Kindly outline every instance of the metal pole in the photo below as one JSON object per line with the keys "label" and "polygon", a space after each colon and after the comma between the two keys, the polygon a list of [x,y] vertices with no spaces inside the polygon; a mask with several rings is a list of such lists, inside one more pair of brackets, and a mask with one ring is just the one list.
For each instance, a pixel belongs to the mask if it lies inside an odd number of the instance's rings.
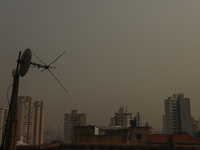
{"label": "metal pole", "polygon": [[9,109],[8,118],[5,133],[4,133],[6,138],[4,139],[3,138],[2,149],[3,150],[4,145],[4,141],[5,139],[5,149],[8,150],[16,150],[17,146],[17,132],[18,128],[17,115],[17,101],[18,93],[19,81],[19,77],[18,70],[20,61],[21,53],[22,52],[19,52],[19,56],[18,58],[16,71],[14,76],[13,77],[13,87],[11,99]]}

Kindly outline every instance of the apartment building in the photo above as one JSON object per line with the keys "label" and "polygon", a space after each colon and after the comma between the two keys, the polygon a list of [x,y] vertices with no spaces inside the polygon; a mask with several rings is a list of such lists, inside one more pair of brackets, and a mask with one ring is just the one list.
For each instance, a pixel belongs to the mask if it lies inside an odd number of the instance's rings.
{"label": "apartment building", "polygon": [[78,110],[72,110],[71,113],[67,114],[64,115],[64,142],[67,143],[71,143],[73,142],[74,134],[74,127],[77,126],[86,126],[88,123],[88,117],[86,113],[79,113]]}
{"label": "apartment building", "polygon": [[130,125],[130,121],[132,118],[132,113],[129,113],[127,109],[128,108],[121,106],[118,112],[119,113],[115,113],[114,117],[110,119],[110,126],[114,126],[129,127]]}
{"label": "apartment building", "polygon": [[190,103],[190,98],[184,98],[184,94],[175,94],[171,97],[167,97],[169,98],[165,100],[165,115],[163,115],[163,129],[164,133],[169,134],[181,133],[186,132],[191,135],[193,134],[192,121]]}
{"label": "apartment building", "polygon": [[19,96],[17,102],[17,112],[18,130],[18,135],[17,140],[20,141],[24,141],[22,142],[31,145],[33,144],[33,105],[31,99],[31,97],[27,96]]}
{"label": "apartment building", "polygon": [[35,101],[33,107],[34,118],[33,125],[33,145],[36,145],[43,144],[43,132],[44,116],[44,108],[43,101]]}
{"label": "apartment building", "polygon": [[18,136],[17,140],[21,142],[19,143],[22,143],[30,145],[36,145],[43,144],[43,134],[44,116],[44,106],[43,101],[38,101],[32,102],[32,101],[31,97],[27,96],[19,96],[17,102],[17,107],[18,107],[17,111],[18,129]]}

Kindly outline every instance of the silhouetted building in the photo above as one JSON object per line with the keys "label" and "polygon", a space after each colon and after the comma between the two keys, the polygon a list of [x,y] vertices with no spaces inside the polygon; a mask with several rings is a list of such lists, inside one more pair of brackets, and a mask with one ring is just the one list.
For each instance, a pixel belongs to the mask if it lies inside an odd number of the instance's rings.
{"label": "silhouetted building", "polygon": [[[130,143],[124,144],[122,140],[123,138],[122,136],[118,136],[114,135],[113,136],[109,135],[108,136],[94,135],[95,133],[96,127],[87,126],[86,129],[82,128],[81,126],[80,130],[79,128],[77,133],[76,131],[78,127],[75,129],[75,141],[77,140],[78,141],[72,144],[65,144],[61,143],[55,144],[50,144],[34,146],[18,146],[18,149],[22,150],[30,150],[28,149],[35,150],[69,150],[200,150],[200,138],[194,137],[187,134],[174,134],[170,135],[166,134],[148,134],[150,133],[146,127],[146,129],[142,129],[137,131],[133,129],[132,132],[136,131],[136,135],[134,135],[128,136],[127,141],[131,141]],[[131,129],[127,132],[131,133]],[[140,135],[141,132],[141,137]],[[136,138],[131,138],[134,137]]]}
{"label": "silhouetted building", "polygon": [[188,98],[184,98],[184,95],[182,94],[174,94],[173,97],[167,97],[169,98],[165,100],[165,115],[163,115],[163,129],[164,133],[169,134],[181,133],[186,132],[191,135],[193,134],[192,123],[191,113],[190,104],[190,99]]}
{"label": "silhouetted building", "polygon": [[106,127],[88,126],[76,126],[74,132],[74,143],[79,144],[123,144],[142,145],[146,144],[147,141],[149,137],[150,136],[148,135],[152,133],[152,128],[150,127]]}
{"label": "silhouetted building", "polygon": [[116,112],[114,117],[110,119],[110,126],[114,126],[129,127],[130,125],[130,120],[132,120],[132,113],[129,113],[126,107],[120,107],[119,111],[117,114]]}
{"label": "silhouetted building", "polygon": [[77,126],[86,126],[88,123],[88,119],[87,114],[83,113],[79,113],[77,110],[73,110],[72,109],[71,114],[65,114],[64,117],[64,142],[67,143],[71,143],[73,142],[74,134],[74,127]]}

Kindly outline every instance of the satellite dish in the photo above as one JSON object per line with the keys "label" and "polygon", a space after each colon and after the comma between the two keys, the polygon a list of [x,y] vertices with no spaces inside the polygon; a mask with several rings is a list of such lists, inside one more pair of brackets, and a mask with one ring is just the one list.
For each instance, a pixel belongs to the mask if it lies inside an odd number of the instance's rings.
{"label": "satellite dish", "polygon": [[27,72],[30,66],[31,60],[31,50],[29,49],[27,49],[23,52],[22,57],[20,63],[20,68],[19,72],[20,76],[22,76],[23,77]]}

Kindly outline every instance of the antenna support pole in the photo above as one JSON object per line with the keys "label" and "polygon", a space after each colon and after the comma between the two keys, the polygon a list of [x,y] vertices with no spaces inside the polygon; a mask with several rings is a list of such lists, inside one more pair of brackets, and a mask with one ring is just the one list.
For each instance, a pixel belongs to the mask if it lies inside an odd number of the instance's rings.
{"label": "antenna support pole", "polygon": [[8,117],[7,121],[7,125],[5,131],[3,140],[2,145],[2,150],[3,150],[4,144],[4,139],[5,141],[5,149],[8,150],[16,150],[17,146],[17,134],[18,130],[17,113],[17,99],[18,95],[19,79],[19,67],[21,55],[21,52],[19,52],[19,54],[17,62],[17,66],[15,74],[13,76],[13,86],[11,100],[9,107]]}

